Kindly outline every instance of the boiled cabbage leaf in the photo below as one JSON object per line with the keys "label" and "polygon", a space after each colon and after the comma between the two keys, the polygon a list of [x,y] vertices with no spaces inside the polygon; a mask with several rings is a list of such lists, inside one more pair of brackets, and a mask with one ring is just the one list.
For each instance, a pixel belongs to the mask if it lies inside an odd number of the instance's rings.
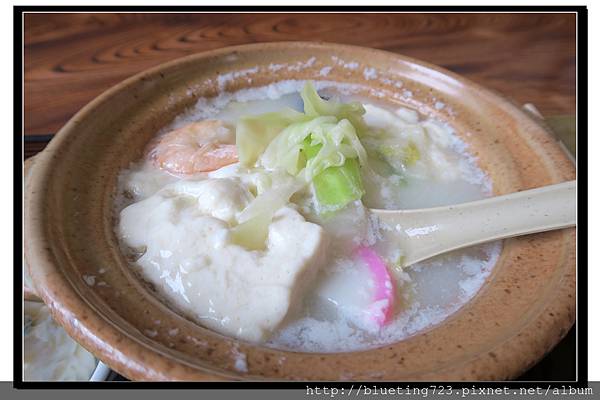
{"label": "boiled cabbage leaf", "polygon": [[232,237],[232,242],[251,250],[259,250],[264,249],[266,239],[268,235],[268,228],[272,220],[274,214],[287,203],[292,195],[303,187],[305,183],[297,179],[288,176],[287,178],[283,177],[273,180],[277,183],[272,188],[263,192],[256,197],[237,217],[238,223],[231,231]]}
{"label": "boiled cabbage leaf", "polygon": [[258,196],[238,217],[238,225],[232,229],[233,242],[251,249],[263,249],[268,232],[268,227],[275,212],[287,203],[292,195],[307,183],[312,184],[320,213],[329,213],[343,208],[350,202],[360,199],[364,193],[360,170],[361,166],[367,166],[367,154],[359,138],[361,129],[365,126],[361,116],[366,112],[360,103],[342,103],[321,98],[309,81],[300,93],[304,102],[304,114],[288,108],[282,111],[241,118],[236,127],[236,142],[240,164],[251,168],[257,163],[276,173],[285,173],[294,177],[286,183],[279,183]]}
{"label": "boiled cabbage leaf", "polygon": [[366,126],[362,118],[365,113],[365,109],[359,102],[343,103],[332,100],[326,100],[319,96],[312,83],[307,82],[300,93],[304,103],[304,114],[314,117],[319,116],[334,116],[339,120],[348,119],[357,130],[361,133],[365,130]]}
{"label": "boiled cabbage leaf", "polygon": [[240,163],[245,166],[252,167],[271,141],[283,130],[291,124],[296,122],[309,120],[311,118],[304,114],[287,107],[282,111],[242,117],[238,122],[236,128],[236,144]]}

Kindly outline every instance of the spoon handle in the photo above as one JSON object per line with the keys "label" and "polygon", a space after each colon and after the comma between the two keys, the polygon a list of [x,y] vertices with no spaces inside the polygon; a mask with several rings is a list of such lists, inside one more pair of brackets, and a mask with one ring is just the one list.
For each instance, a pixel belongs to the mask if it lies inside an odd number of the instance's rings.
{"label": "spoon handle", "polygon": [[402,265],[406,266],[439,254],[456,249],[499,239],[569,227],[576,225],[576,181],[570,181],[562,183],[472,202],[449,206],[401,211],[393,210],[371,210],[389,230],[384,230],[384,240],[394,246],[399,246],[404,256]]}

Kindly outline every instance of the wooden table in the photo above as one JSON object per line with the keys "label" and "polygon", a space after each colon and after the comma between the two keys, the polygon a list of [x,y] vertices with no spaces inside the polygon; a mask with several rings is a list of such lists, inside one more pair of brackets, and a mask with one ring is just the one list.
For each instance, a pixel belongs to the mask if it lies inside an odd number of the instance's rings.
{"label": "wooden table", "polygon": [[546,115],[575,113],[575,14],[270,14],[27,14],[25,20],[25,135],[41,135],[55,133],[79,109],[102,92],[124,79],[142,70],[185,55],[230,45],[258,42],[300,40],[318,40],[368,46],[402,54],[437,64],[493,89],[521,103],[532,102]]}
{"label": "wooden table", "polygon": [[[519,103],[533,102],[544,115],[575,114],[575,14],[567,14],[308,14],[272,13],[268,14],[28,14],[25,18],[25,112],[26,158],[41,150],[49,139],[79,109],[106,89],[137,72],[170,60],[201,51],[245,43],[299,40],[314,40],[352,44],[382,49],[417,58],[442,66],[497,91]],[[574,378],[574,331],[552,354],[524,377],[529,379]]]}

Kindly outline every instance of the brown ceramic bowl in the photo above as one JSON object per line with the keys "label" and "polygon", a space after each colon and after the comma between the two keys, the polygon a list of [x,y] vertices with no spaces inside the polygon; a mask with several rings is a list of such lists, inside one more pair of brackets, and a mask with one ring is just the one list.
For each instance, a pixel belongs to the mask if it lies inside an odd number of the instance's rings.
{"label": "brown ceramic bowl", "polygon": [[[469,146],[492,181],[496,195],[575,179],[575,168],[547,130],[507,100],[452,73],[435,66],[382,51],[343,45],[289,42],[230,47],[178,59],[132,77],[98,97],[71,119],[38,158],[26,192],[26,258],[35,287],[62,326],[89,350],[116,371],[133,380],[501,380],[516,377],[543,357],[567,332],[575,320],[575,229],[563,230],[506,240],[498,263],[481,291],[465,306],[441,324],[400,342],[368,351],[328,354],[286,352],[230,339],[188,321],[166,307],[135,278],[119,249],[113,229],[115,218],[112,207],[118,171],[142,156],[142,149],[152,136],[199,97],[216,95],[221,88],[230,91],[286,79],[324,79],[365,85],[361,95],[381,101],[412,106],[448,121]],[[246,355],[247,372],[235,367],[239,354]],[[95,286],[86,285],[87,276],[95,276]],[[448,105],[439,111],[434,105],[438,100]],[[178,327],[177,335],[168,335],[171,327]],[[333,67],[324,78],[325,67]]]}

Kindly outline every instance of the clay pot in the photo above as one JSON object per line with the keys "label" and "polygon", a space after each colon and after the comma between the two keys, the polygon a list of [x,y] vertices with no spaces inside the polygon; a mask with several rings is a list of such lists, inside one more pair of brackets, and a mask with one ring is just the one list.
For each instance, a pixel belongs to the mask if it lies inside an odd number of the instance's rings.
{"label": "clay pot", "polygon": [[230,47],[182,58],[134,76],[96,98],[66,124],[37,159],[27,186],[25,210],[26,258],[35,289],[51,309],[56,320],[83,345],[118,373],[135,380],[492,380],[513,378],[535,364],[567,333],[575,319],[575,229],[569,229],[505,240],[499,261],[481,291],[460,310],[440,324],[403,341],[368,351],[327,354],[287,352],[238,341],[215,333],[181,317],[161,302],[136,278],[118,246],[113,205],[118,171],[141,157],[144,146],[158,130],[201,97],[215,96],[221,91],[261,86],[284,79],[328,80],[364,85],[359,94],[382,103],[409,105],[451,123],[490,178],[496,195],[575,179],[575,167],[546,129],[512,103],[473,83],[436,66],[382,51],[343,45],[290,42]]}

